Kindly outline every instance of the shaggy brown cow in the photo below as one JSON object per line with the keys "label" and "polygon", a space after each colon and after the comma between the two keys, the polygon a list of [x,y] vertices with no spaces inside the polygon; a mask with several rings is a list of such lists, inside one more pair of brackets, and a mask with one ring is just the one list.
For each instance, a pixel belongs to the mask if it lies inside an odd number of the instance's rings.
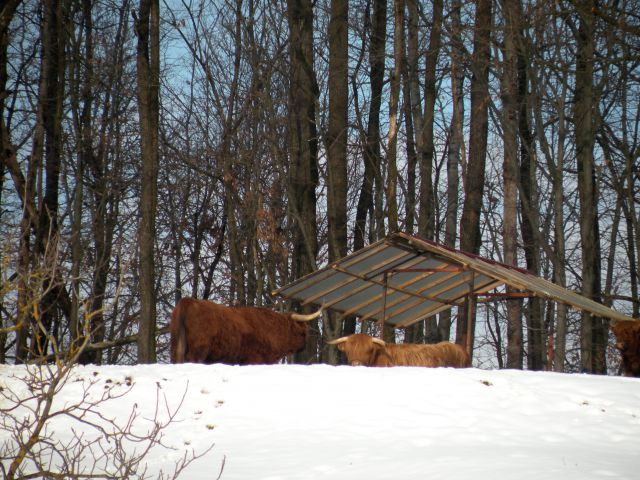
{"label": "shaggy brown cow", "polygon": [[619,320],[612,323],[612,329],[617,339],[616,348],[620,351],[622,358],[622,367],[625,376],[640,377],[640,321],[624,320]]}
{"label": "shaggy brown cow", "polygon": [[300,350],[305,344],[309,321],[321,316],[320,310],[312,314],[304,315],[293,313],[279,313],[266,308],[252,307],[228,307],[205,300],[182,298],[173,310],[170,327],[171,339],[170,358],[173,363],[193,362],[202,363],[222,363],[246,365],[253,364],[274,364],[286,355]]}
{"label": "shaggy brown cow", "polygon": [[346,353],[349,364],[353,366],[363,365],[368,366],[413,366],[436,367],[450,367],[465,368],[470,366],[470,359],[464,347],[450,342],[441,342],[437,344],[387,344],[383,341],[365,334],[354,334],[328,342],[337,345],[338,349]]}

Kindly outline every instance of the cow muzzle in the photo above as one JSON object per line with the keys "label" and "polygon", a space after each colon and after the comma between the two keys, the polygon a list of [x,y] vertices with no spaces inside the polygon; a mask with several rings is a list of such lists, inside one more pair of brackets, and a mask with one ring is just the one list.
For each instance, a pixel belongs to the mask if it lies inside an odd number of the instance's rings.
{"label": "cow muzzle", "polygon": [[362,366],[363,364],[362,362],[358,361],[354,361],[350,362],[350,365],[353,366]]}

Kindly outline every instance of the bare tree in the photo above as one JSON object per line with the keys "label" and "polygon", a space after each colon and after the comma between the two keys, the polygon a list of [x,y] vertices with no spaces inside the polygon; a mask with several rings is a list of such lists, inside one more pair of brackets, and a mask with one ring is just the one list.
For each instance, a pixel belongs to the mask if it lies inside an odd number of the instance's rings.
{"label": "bare tree", "polygon": [[433,4],[433,22],[431,28],[428,47],[425,58],[424,101],[424,111],[421,123],[422,127],[418,134],[418,149],[420,176],[420,191],[419,210],[418,233],[428,239],[433,239],[435,234],[435,210],[434,206],[435,200],[432,175],[435,156],[434,136],[435,110],[437,96],[436,83],[437,79],[436,74],[441,45],[443,12],[443,4],[442,0],[435,0]]}
{"label": "bare tree", "polygon": [[[55,400],[69,383],[78,381],[74,375],[74,364],[89,338],[85,333],[83,343],[76,344],[66,357],[59,357],[51,364],[25,366],[12,375],[14,386],[5,385],[0,391],[2,401],[0,427],[5,439],[0,443],[0,469],[7,480],[27,478],[75,478],[79,479],[148,478],[148,456],[152,449],[170,449],[165,443],[164,432],[175,420],[182,403],[171,407],[157,385],[155,417],[143,419],[135,407],[130,412],[115,419],[109,419],[100,413],[101,409],[111,401],[130,395],[134,379],[130,377],[123,382],[112,382],[97,375],[90,379],[83,379],[82,392],[76,399],[60,402]],[[186,467],[212,449],[212,445],[202,452],[187,452],[174,463],[172,472],[159,471],[157,479],[176,479]],[[186,389],[181,400],[186,396]],[[144,425],[151,425],[145,430]]]}
{"label": "bare tree", "polygon": [[[545,163],[539,167],[549,173],[551,187],[550,209],[553,215],[553,245],[546,252],[553,266],[553,281],[562,287],[567,287],[567,261],[565,241],[566,237],[565,230],[567,224],[564,180],[568,153],[566,148],[568,132],[567,123],[567,98],[569,89],[568,68],[565,52],[565,34],[562,23],[558,23],[546,33],[555,40],[551,52],[555,67],[548,69],[544,51],[530,49],[537,48],[533,42],[529,43],[525,38],[521,38],[518,51],[519,87],[521,103],[520,110],[522,115],[526,114],[526,105],[530,102],[535,128],[535,139]],[[562,372],[565,366],[567,335],[567,304],[557,304],[549,307],[549,315],[555,315],[554,321],[549,324],[550,345],[553,349],[552,362],[547,367]],[[529,207],[529,202],[521,201],[523,213],[523,236],[528,239],[525,243],[525,251],[529,250],[533,230],[530,219],[537,216],[536,207]],[[548,12],[545,8],[540,7],[533,10],[531,17],[534,26],[548,25]],[[554,129],[544,129],[547,113],[557,119]],[[520,123],[520,132],[524,133],[523,139],[527,140],[528,122],[525,118]],[[521,149],[522,161],[528,160],[531,149],[525,145]],[[531,191],[531,182],[522,186],[522,193]],[[525,95],[527,83],[531,85],[531,96]],[[526,59],[532,57],[536,59],[533,63]],[[549,139],[556,139],[555,143]]]}
{"label": "bare tree", "polygon": [[398,231],[398,211],[397,194],[398,172],[397,158],[398,132],[398,109],[400,97],[401,74],[403,69],[402,62],[404,54],[404,11],[405,7],[404,0],[394,0],[394,66],[391,76],[391,83],[389,103],[389,125],[386,160],[387,164],[386,187],[386,217],[388,224],[388,231]]}
{"label": "bare tree", "polygon": [[[448,133],[447,158],[447,180],[444,243],[451,248],[456,246],[460,183],[459,172],[465,157],[463,129],[464,119],[464,72],[461,15],[461,4],[460,0],[454,0],[451,6],[450,44],[451,70],[451,79],[452,113]],[[440,314],[438,339],[449,340],[452,314],[451,309]]]}
{"label": "bare tree", "polygon": [[[582,295],[600,302],[600,260],[599,232],[597,208],[598,202],[594,163],[595,119],[593,115],[594,87],[593,83],[594,41],[594,2],[590,1],[576,2],[579,19],[577,34],[576,82],[574,104],[576,155],[578,170],[578,184],[580,203],[580,232],[582,248]],[[581,347],[582,368],[587,372],[605,373],[604,338],[604,327],[602,319],[585,312],[582,316]]]}
{"label": "bare tree", "polygon": [[[2,194],[4,186],[5,176],[5,172],[9,170],[9,163],[14,164],[13,174],[16,175],[16,147],[12,143],[11,137],[5,121],[5,103],[10,94],[7,88],[7,82],[8,78],[7,67],[8,60],[7,53],[10,38],[9,31],[10,25],[21,0],[15,0],[13,1],[4,3],[0,12],[0,206],[3,205],[2,200]],[[6,359],[6,352],[7,332],[0,332],[0,362],[4,363]],[[0,266],[0,282],[4,282],[5,269]],[[0,220],[4,222],[5,213],[0,210]],[[4,295],[0,299],[0,309],[4,309],[3,303]],[[9,326],[4,327],[4,322],[0,319],[0,329],[5,328],[9,328]],[[4,293],[2,287],[0,287],[0,293]],[[4,317],[0,313],[0,318]]]}
{"label": "bare tree", "polygon": [[[433,22],[431,28],[428,47],[425,58],[425,64],[424,111],[421,122],[422,128],[419,133],[418,148],[420,179],[419,217],[418,226],[418,233],[428,239],[434,239],[436,230],[435,207],[436,199],[432,176],[433,176],[436,153],[434,142],[434,133],[437,93],[436,83],[438,79],[436,75],[441,46],[443,14],[443,1],[437,0],[433,2]],[[435,317],[425,322],[425,338],[428,343],[435,343],[441,340],[439,327]],[[445,324],[449,322],[445,315],[444,320]]]}
{"label": "bare tree", "polygon": [[[480,224],[480,214],[484,189],[486,154],[487,148],[489,88],[488,80],[490,51],[490,41],[492,29],[492,0],[476,0],[476,14],[474,30],[474,47],[471,65],[472,76],[471,83],[471,119],[469,149],[469,156],[466,170],[464,174],[464,201],[462,215],[460,222],[460,231],[465,233],[461,237],[460,247],[465,251],[477,254],[481,245]],[[456,343],[464,343],[468,346],[473,346],[474,328],[474,315],[468,309],[459,316],[456,334]]]}
{"label": "bare tree", "polygon": [[15,156],[15,146],[11,144],[11,138],[5,122],[5,102],[11,93],[7,89],[7,82],[8,78],[7,67],[8,60],[7,55],[7,50],[9,46],[10,37],[9,32],[10,25],[21,0],[13,0],[4,3],[0,12],[0,156],[0,175],[2,178],[0,186],[3,187],[5,169],[10,157]]}
{"label": "bare tree", "polygon": [[379,214],[374,214],[374,197],[379,189],[381,180],[380,163],[380,115],[385,66],[385,48],[387,13],[387,0],[374,0],[372,16],[368,9],[366,16],[371,19],[371,26],[369,48],[369,76],[371,93],[365,138],[364,156],[364,176],[358,199],[355,221],[353,246],[354,250],[363,249],[367,236],[367,217],[369,217],[370,230],[379,233]]}
{"label": "bare tree", "polygon": [[155,219],[157,207],[157,187],[159,156],[159,77],[160,73],[159,26],[159,0],[141,0],[138,15],[135,19],[138,42],[137,51],[138,101],[141,135],[141,193],[140,202],[141,210],[140,233],[140,287],[141,309],[139,322],[138,361],[142,363],[152,363],[156,360],[155,337],[156,316],[155,269],[154,255],[156,234]]}
{"label": "bare tree", "polygon": [[[319,92],[314,70],[313,39],[313,8],[310,0],[288,0],[288,17],[290,38],[289,43],[290,57],[289,116],[290,160],[289,177],[289,207],[294,241],[293,262],[293,277],[297,278],[313,271],[316,267],[316,257],[318,249],[316,211],[316,194],[315,189],[318,184],[318,144],[315,106]],[[318,335],[307,335],[307,345],[305,351],[297,359],[302,362],[315,361],[317,357],[317,349]]]}
{"label": "bare tree", "polygon": [[[529,53],[526,40],[519,29],[518,33],[518,87],[517,91],[519,111],[518,122],[518,130],[520,142],[520,184],[519,200],[521,211],[521,226],[523,246],[527,269],[534,274],[539,274],[541,268],[540,249],[540,222],[537,168],[534,140],[531,131],[528,87],[529,83],[528,57]],[[527,325],[527,360],[529,369],[538,370],[543,369],[544,361],[544,345],[543,312],[541,299],[530,297],[525,313]]]}
{"label": "bare tree", "polygon": [[[517,52],[518,32],[520,28],[520,0],[504,3],[503,7],[504,27],[504,38],[501,87],[502,109],[502,124],[504,148],[503,175],[504,191],[503,239],[504,245],[504,262],[517,267],[517,207],[518,175],[518,149],[517,145],[518,121],[517,89],[518,83],[518,57]],[[507,300],[507,360],[506,365],[510,368],[522,368],[523,351],[522,346],[522,326],[520,300]],[[513,289],[508,288],[506,293],[513,293]]]}
{"label": "bare tree", "polygon": [[[329,122],[327,136],[327,151],[328,155],[327,174],[327,207],[328,227],[329,261],[335,261],[347,254],[347,194],[348,190],[347,167],[348,89],[348,0],[331,0],[331,18],[329,24]],[[339,337],[342,331],[340,322],[331,315],[324,323],[324,336],[329,339]],[[338,352],[336,346],[330,346],[327,353],[326,362],[332,364],[338,363]]]}
{"label": "bare tree", "polygon": [[[163,107],[155,127],[159,157],[156,227],[141,249],[138,213],[153,204],[140,175],[143,115],[135,103],[138,52],[135,34],[145,29],[139,2],[11,1],[2,4],[2,122],[0,230],[7,262],[2,264],[2,278],[16,278],[16,289],[1,299],[2,326],[13,328],[0,338],[0,359],[26,361],[36,353],[51,354],[50,337],[34,329],[34,312],[29,307],[29,279],[46,252],[60,252],[56,275],[38,311],[56,341],[69,343],[80,335],[81,318],[91,313],[92,344],[110,344],[109,350],[85,350],[84,362],[135,362],[135,348],[127,341],[140,329],[149,344],[144,322],[166,323],[170,309],[182,293],[238,304],[272,304],[271,291],[346,253],[349,227],[356,250],[382,238],[390,227],[414,231],[453,247],[514,262],[514,252],[527,269],[574,290],[588,284],[602,301],[632,313],[638,311],[638,251],[640,247],[636,157],[638,32],[634,24],[638,1],[537,3],[478,1],[433,2],[370,0],[347,2],[228,0],[162,4],[161,70],[145,92],[157,96]],[[477,312],[490,318],[490,328],[478,329],[479,345],[491,343],[509,351],[515,366],[525,354],[528,369],[544,368],[552,356],[555,369],[580,370],[580,337],[600,370],[607,323],[591,322],[581,335],[581,321],[563,306],[527,299],[520,328],[514,309],[503,302]],[[452,315],[459,315],[458,341],[472,340],[476,332],[465,316],[474,309],[458,309],[429,321],[428,340],[449,338]],[[320,330],[315,327],[302,362],[314,361],[326,354]],[[585,232],[595,233],[595,249],[582,255],[581,214]],[[138,253],[154,253],[153,280],[143,271]],[[405,331],[404,341],[424,341],[424,322]],[[152,347],[160,360],[166,358],[166,336]],[[155,55],[149,20],[148,41],[149,71]],[[327,337],[340,327],[330,319],[322,323]],[[343,333],[356,331],[356,321],[346,318]],[[154,302],[142,301],[141,290],[156,293]],[[521,160],[513,180],[513,158]],[[602,265],[588,265],[592,254]],[[513,51],[517,57],[514,81]]]}

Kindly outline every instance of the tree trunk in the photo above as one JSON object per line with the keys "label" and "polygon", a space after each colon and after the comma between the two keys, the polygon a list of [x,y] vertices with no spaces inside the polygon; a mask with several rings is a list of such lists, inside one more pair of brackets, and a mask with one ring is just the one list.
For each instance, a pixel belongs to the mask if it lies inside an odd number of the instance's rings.
{"label": "tree trunk", "polygon": [[[492,27],[492,0],[476,0],[476,16],[474,30],[474,49],[471,64],[471,68],[473,73],[471,81],[471,115],[469,157],[464,178],[464,203],[460,226],[460,231],[465,233],[461,237],[461,250],[478,255],[481,246],[480,219],[484,186],[488,128],[488,115],[489,97],[488,80],[490,53],[490,39]],[[475,323],[475,318],[469,314],[476,309],[461,309],[456,336],[456,342],[471,347],[469,353],[472,355]]]}
{"label": "tree trunk", "polygon": [[[368,233],[374,230],[377,216],[374,212],[374,195],[377,195],[376,190],[380,185],[380,114],[385,65],[385,55],[386,25],[387,15],[386,10],[387,4],[386,0],[373,0],[373,18],[371,22],[370,32],[369,61],[370,65],[369,76],[371,91],[363,156],[364,170],[362,184],[360,188],[356,210],[353,235],[353,250],[357,251],[365,247],[365,238],[372,239]],[[343,334],[347,335],[356,332],[355,318],[347,318],[344,323]],[[368,1],[365,15],[367,19],[371,19],[370,4]],[[369,230],[367,230],[367,218],[369,218]]]}
{"label": "tree trunk", "polygon": [[423,125],[419,69],[419,24],[420,14],[417,0],[407,0],[407,9],[408,13],[407,24],[407,62],[405,70],[407,88],[404,101],[407,112],[405,115],[407,127],[406,131],[407,139],[407,161],[409,169],[407,192],[407,206],[411,211],[407,211],[407,231],[412,233],[415,223],[416,207],[419,202],[416,198],[416,174],[415,170],[418,164],[418,158],[422,150],[421,146]]}
{"label": "tree trunk", "polygon": [[[594,43],[594,13],[595,5],[593,1],[586,0],[577,3],[579,22],[577,37],[576,82],[574,105],[576,156],[578,168],[578,184],[580,208],[580,230],[582,261],[582,294],[586,297],[600,302],[600,256],[598,236],[597,199],[594,162],[594,87],[593,83]],[[583,371],[591,373],[605,373],[604,339],[603,320],[583,311],[581,331],[581,362]]]}
{"label": "tree trunk", "polygon": [[[503,69],[501,81],[501,94],[503,107],[501,120],[502,124],[504,148],[503,176],[504,188],[504,203],[503,226],[504,260],[505,264],[517,266],[517,234],[518,144],[517,140],[518,128],[518,114],[517,95],[518,81],[517,58],[517,36],[520,26],[520,9],[519,0],[504,3],[504,17],[505,25],[503,55]],[[507,367],[521,369],[523,356],[522,351],[522,335],[521,304],[519,300],[507,300]],[[508,286],[507,293],[514,293],[514,289]]]}
{"label": "tree trunk", "polygon": [[[71,110],[75,121],[75,131],[77,155],[75,194],[71,219],[71,296],[70,333],[72,342],[78,342],[84,333],[83,323],[80,319],[80,303],[81,265],[83,256],[82,235],[82,230],[84,206],[84,173],[87,162],[92,153],[92,111],[93,53],[93,36],[91,2],[87,0],[82,1],[82,27],[78,33],[78,38],[74,39],[72,52],[73,56],[69,66]],[[78,361],[83,363],[82,354]]]}
{"label": "tree trunk", "polygon": [[[567,87],[565,83],[558,107],[559,116],[558,121],[558,150],[555,165],[551,164],[550,169],[552,177],[553,204],[554,216],[554,283],[566,288],[566,264],[564,224],[564,190],[563,183],[565,155],[564,148],[566,136],[566,129],[564,93]],[[557,372],[564,372],[566,349],[567,323],[567,305],[562,303],[556,303],[555,342],[553,364],[553,370]]]}
{"label": "tree trunk", "polygon": [[387,153],[387,182],[386,191],[388,232],[394,232],[398,230],[397,182],[398,178],[397,157],[398,113],[402,68],[402,61],[404,49],[404,0],[394,0],[394,67],[391,75],[391,79],[389,107],[389,125]]}
{"label": "tree trunk", "polygon": [[[386,0],[373,0],[373,18],[371,32],[369,57],[370,61],[370,69],[371,99],[369,107],[365,149],[364,154],[364,176],[357,207],[354,234],[354,252],[364,247],[367,234],[366,221],[367,217],[374,209],[374,186],[379,184],[380,174],[380,115],[385,65],[385,53],[386,25],[387,17],[386,12],[387,4]],[[374,225],[374,219],[372,215],[369,222]]]}
{"label": "tree trunk", "polygon": [[[527,270],[538,276],[540,269],[539,217],[535,154],[533,156],[534,144],[530,129],[527,87],[528,83],[527,74],[527,53],[524,47],[525,40],[521,35],[518,53],[518,102],[520,110],[519,120],[520,150],[521,154],[520,173],[520,201],[522,213],[522,234]],[[526,312],[528,345],[527,346],[528,354],[527,359],[529,370],[541,370],[544,366],[544,342],[542,302],[537,298],[530,298]]]}
{"label": "tree trunk", "polygon": [[[245,269],[242,245],[247,243],[248,238],[242,238],[242,221],[238,222],[238,206],[240,202],[237,193],[239,189],[239,180],[234,173],[234,164],[235,156],[232,149],[232,143],[233,125],[236,120],[236,106],[242,57],[242,15],[240,2],[236,1],[234,32],[233,72],[226,108],[224,123],[222,145],[221,149],[223,157],[225,194],[224,198],[225,214],[228,220],[229,251],[232,282],[230,301],[236,300],[241,305],[247,304],[247,289],[245,283]],[[210,86],[215,89],[215,84]]]}
{"label": "tree trunk", "polygon": [[42,64],[42,89],[40,99],[42,103],[42,122],[44,129],[44,147],[46,178],[42,209],[39,219],[38,235],[36,246],[38,252],[43,255],[48,245],[48,241],[56,238],[58,230],[58,215],[59,181],[61,162],[61,128],[62,106],[64,94],[64,52],[63,7],[62,2],[58,0],[48,0],[43,3],[42,49],[43,53]]}
{"label": "tree trunk", "polygon": [[[123,63],[123,31],[126,27],[129,11],[125,3],[117,14],[117,29],[113,43],[114,48],[104,82],[104,99],[102,104],[96,100],[96,91],[99,87],[95,80],[92,12],[94,8],[90,0],[83,0],[84,42],[87,62],[79,62],[78,68],[83,69],[80,74],[83,78],[81,97],[82,105],[79,132],[80,141],[78,170],[87,174],[90,187],[87,197],[91,219],[91,234],[94,252],[90,302],[88,312],[91,316],[90,323],[91,339],[93,343],[104,341],[106,334],[106,324],[104,308],[110,269],[112,264],[113,238],[117,222],[117,205],[120,200],[117,185],[122,160],[110,162],[112,155],[116,160],[122,157],[110,149],[113,144],[118,145],[118,132],[120,128],[112,112],[117,112],[122,102],[123,94],[117,87],[122,75]],[[84,363],[100,363],[104,361],[102,351],[90,351],[82,352],[79,362]],[[100,115],[94,113],[101,104]],[[82,259],[82,251],[76,254]],[[84,196],[79,185],[78,192]]]}
{"label": "tree trunk", "polygon": [[434,157],[434,126],[436,95],[436,72],[441,44],[442,28],[443,4],[442,0],[433,0],[433,22],[430,34],[428,47],[425,59],[426,68],[425,75],[424,111],[421,131],[417,132],[420,136],[418,155],[420,167],[420,189],[418,233],[426,239],[434,240],[435,228],[434,190],[432,180]]}
{"label": "tree trunk", "polygon": [[[464,155],[463,146],[464,98],[463,90],[464,76],[461,20],[461,0],[453,0],[451,7],[451,56],[452,110],[451,123],[449,127],[449,139],[447,153],[447,182],[445,228],[444,244],[455,249],[457,236],[457,218],[459,203],[459,166]],[[438,339],[447,342],[450,338],[452,312],[450,308],[441,314],[438,325]]]}
{"label": "tree trunk", "polygon": [[42,125],[41,104],[38,105],[37,120],[32,139],[31,146],[32,152],[27,161],[27,171],[23,175],[17,160],[16,147],[12,144],[10,134],[4,119],[4,101],[8,94],[6,87],[7,76],[6,67],[6,57],[8,42],[8,28],[19,2],[10,2],[3,9],[1,19],[2,35],[0,71],[2,75],[0,102],[3,110],[0,119],[2,149],[1,151],[3,166],[9,170],[17,194],[21,201],[22,215],[20,225],[17,270],[18,275],[17,284],[17,293],[16,340],[15,353],[16,363],[23,363],[27,361],[29,356],[28,343],[33,320],[32,314],[33,308],[33,302],[30,279],[33,255],[31,240],[31,234],[36,231],[38,223],[38,212],[35,200],[35,182],[42,163],[42,147],[44,131]]}
{"label": "tree trunk", "polygon": [[139,238],[141,311],[139,320],[138,363],[152,363],[156,361],[156,340],[154,335],[156,326],[156,307],[154,245],[156,228],[155,218],[157,206],[157,185],[159,162],[159,9],[159,0],[141,0],[138,18],[135,23],[138,40],[137,49],[137,86],[141,144],[141,216]]}
{"label": "tree trunk", "polygon": [[[434,0],[433,5],[433,21],[429,38],[429,43],[425,59],[424,111],[422,117],[422,126],[418,143],[420,147],[418,154],[419,160],[420,184],[418,234],[432,241],[435,237],[435,199],[432,175],[435,158],[434,135],[434,128],[436,97],[436,73],[441,44],[442,30],[443,4],[442,0]],[[440,335],[437,320],[435,316],[425,321],[425,342],[430,343],[438,343]]]}
{"label": "tree trunk", "polygon": [[[17,164],[15,147],[12,143],[10,134],[5,123],[5,100],[9,97],[10,93],[6,89],[8,77],[7,70],[7,51],[9,44],[9,27],[21,0],[10,0],[4,4],[0,12],[0,200],[3,192],[5,171],[9,170],[9,162]],[[4,333],[0,335],[0,363],[5,363],[5,349],[7,336]],[[16,344],[16,358],[24,358],[25,353],[23,348],[18,341]],[[4,278],[2,267],[0,265],[0,278]],[[24,332],[20,336],[20,330],[18,330],[18,338],[25,338]],[[0,328],[5,327],[10,327],[10,325],[4,325],[0,320]],[[29,228],[28,223],[25,227],[28,236]],[[19,325],[20,319],[20,313],[17,319],[17,325]],[[0,222],[3,214],[0,211]],[[19,258],[18,269],[21,263]],[[22,280],[18,280],[19,285]],[[1,304],[0,307],[4,308]]]}
{"label": "tree trunk", "polygon": [[415,125],[412,114],[414,103],[419,102],[419,95],[417,91],[418,99],[414,98],[412,88],[413,84],[418,83],[417,72],[418,16],[416,0],[407,0],[407,9],[408,13],[407,24],[407,48],[403,51],[402,90],[404,101],[404,106],[402,114],[405,121],[406,143],[406,161],[407,165],[404,231],[410,234],[414,233],[416,210],[416,178],[417,156],[415,137]]}
{"label": "tree trunk", "polygon": [[[95,155],[93,151],[92,140],[93,129],[92,122],[93,57],[91,7],[91,1],[83,0],[83,8],[85,27],[85,50],[87,58],[86,70],[82,94],[83,108],[81,116],[81,152],[79,156],[79,171],[88,166],[92,176],[93,189],[92,230],[95,252],[95,259],[93,270],[92,295],[90,309],[91,319],[90,323],[91,333],[91,343],[97,343],[105,340],[104,300],[108,276],[108,270],[111,254],[106,223],[109,193],[107,183],[107,174],[106,155]],[[83,352],[80,358],[81,363],[102,364],[102,350]]]}
{"label": "tree trunk", "polygon": [[65,90],[65,47],[64,10],[63,1],[50,0],[43,2],[42,41],[42,53],[39,107],[43,132],[44,174],[45,180],[43,197],[39,209],[34,253],[41,259],[40,266],[44,271],[43,293],[38,305],[41,325],[45,332],[41,328],[33,329],[31,341],[31,354],[42,355],[46,353],[49,338],[47,334],[59,329],[59,320],[61,311],[58,307],[62,302],[62,279],[57,276],[54,265],[58,260],[56,243],[59,239],[58,201],[60,197],[59,184],[62,155],[62,109]]}
{"label": "tree trunk", "polygon": [[1,189],[3,185],[5,171],[8,167],[8,157],[15,154],[15,148],[11,143],[11,138],[4,121],[5,115],[5,100],[9,97],[11,92],[7,91],[6,88],[8,79],[7,66],[8,61],[7,56],[7,50],[9,46],[9,27],[21,0],[12,0],[5,2],[0,12],[0,199],[1,197]]}
{"label": "tree trunk", "polygon": [[630,275],[632,310],[632,315],[635,319],[640,317],[640,311],[639,290],[638,285],[640,278],[638,272],[636,252],[640,253],[640,221],[639,217],[635,215],[635,211],[632,207],[634,204],[634,186],[638,183],[634,178],[634,163],[631,153],[625,156],[625,177],[626,187],[624,188],[625,202],[622,204],[625,205],[624,212],[626,223],[628,243],[628,256],[630,268]]}
{"label": "tree trunk", "polygon": [[[288,7],[290,62],[289,112],[290,158],[290,183],[289,204],[293,235],[293,277],[298,278],[315,270],[317,250],[316,209],[316,197],[315,190],[318,184],[318,146],[315,107],[319,92],[313,67],[313,6],[310,0],[287,0]],[[302,363],[317,362],[319,334],[316,320],[310,326],[310,331],[304,351],[296,355],[295,360]]]}
{"label": "tree trunk", "polygon": [[[348,190],[347,171],[348,90],[348,0],[331,0],[331,17],[329,25],[329,121],[327,139],[328,162],[327,171],[327,202],[329,261],[333,262],[346,255],[347,251],[347,194]],[[340,336],[342,324],[335,318],[335,314],[330,314],[324,322],[324,339],[332,339]],[[340,360],[336,346],[328,346],[323,352],[323,362],[335,365]]]}

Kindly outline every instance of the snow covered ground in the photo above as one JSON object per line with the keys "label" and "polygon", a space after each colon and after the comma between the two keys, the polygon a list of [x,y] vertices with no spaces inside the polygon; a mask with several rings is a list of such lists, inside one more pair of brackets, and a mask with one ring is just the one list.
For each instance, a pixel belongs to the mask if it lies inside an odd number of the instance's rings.
{"label": "snow covered ground", "polygon": [[[503,370],[339,367],[320,365],[229,366],[225,365],[159,365],[76,367],[55,400],[54,411],[76,403],[84,394],[89,402],[104,394],[130,391],[121,398],[99,402],[95,408],[103,419],[125,424],[135,410],[134,429],[142,433],[179,407],[173,420],[162,433],[165,447],[155,446],[147,456],[149,476],[171,472],[176,461],[189,451],[208,452],[185,468],[180,479],[217,479],[237,480],[337,479],[341,480],[438,479],[492,480],[507,479],[640,479],[640,379]],[[62,416],[52,419],[46,430],[56,440],[65,441],[83,432],[86,438],[99,433],[87,424]],[[24,367],[0,365],[0,386],[6,391],[27,395],[26,386],[16,378],[25,375]],[[0,431],[0,445],[10,437],[7,431]],[[7,408],[7,400],[0,397],[0,408]]]}

